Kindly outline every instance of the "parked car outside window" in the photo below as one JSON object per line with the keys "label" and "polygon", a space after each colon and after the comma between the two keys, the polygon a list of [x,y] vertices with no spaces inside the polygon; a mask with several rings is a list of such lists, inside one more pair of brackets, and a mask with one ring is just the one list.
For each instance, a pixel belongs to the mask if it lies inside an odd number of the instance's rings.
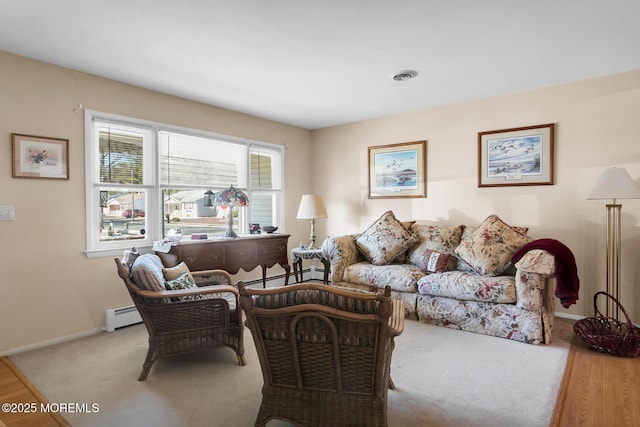
{"label": "parked car outside window", "polygon": [[[141,217],[145,217],[145,213],[144,210],[138,209],[134,209],[134,218]],[[131,218],[132,214],[131,210],[129,209],[128,209],[124,211],[122,215],[125,218]]]}

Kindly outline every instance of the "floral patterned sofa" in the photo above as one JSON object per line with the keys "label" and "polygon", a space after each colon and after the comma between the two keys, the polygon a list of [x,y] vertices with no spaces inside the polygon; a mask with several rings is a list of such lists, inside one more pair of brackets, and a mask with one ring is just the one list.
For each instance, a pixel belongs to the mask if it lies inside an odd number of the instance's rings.
{"label": "floral patterned sofa", "polygon": [[327,238],[322,245],[323,254],[330,260],[332,285],[371,290],[390,286],[394,297],[402,299],[406,305],[406,317],[442,326],[481,333],[533,344],[551,342],[554,311],[553,281],[555,265],[553,255],[543,250],[532,250],[527,253],[513,266],[510,257],[532,239],[526,235],[528,229],[521,227],[511,227],[494,214],[477,226],[423,225],[412,222],[399,222],[392,211],[388,211],[361,233]]}

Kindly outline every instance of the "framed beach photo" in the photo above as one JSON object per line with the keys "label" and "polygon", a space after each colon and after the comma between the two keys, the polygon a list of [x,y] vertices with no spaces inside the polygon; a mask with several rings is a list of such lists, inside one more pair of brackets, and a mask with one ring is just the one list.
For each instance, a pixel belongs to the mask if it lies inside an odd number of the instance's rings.
{"label": "framed beach photo", "polygon": [[69,180],[68,148],[69,140],[65,139],[45,137],[12,133],[12,176],[15,178],[27,178],[56,179]]}
{"label": "framed beach photo", "polygon": [[537,185],[552,185],[554,177],[554,124],[545,124],[533,126],[482,132],[478,133],[478,187],[516,186]]}
{"label": "framed beach photo", "polygon": [[426,141],[411,142],[379,146],[368,147],[369,198],[426,198]]}

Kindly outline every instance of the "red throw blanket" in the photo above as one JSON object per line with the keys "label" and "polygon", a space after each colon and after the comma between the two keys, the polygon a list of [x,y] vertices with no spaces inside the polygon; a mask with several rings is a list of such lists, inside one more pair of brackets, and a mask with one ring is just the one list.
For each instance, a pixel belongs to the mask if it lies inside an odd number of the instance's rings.
{"label": "red throw blanket", "polygon": [[579,279],[574,255],[568,247],[562,243],[553,239],[545,238],[531,241],[525,245],[512,256],[512,263],[514,264],[522,258],[528,251],[538,249],[546,251],[555,256],[555,268],[556,286],[555,293],[556,297],[560,299],[563,307],[567,308],[578,300],[579,286]]}

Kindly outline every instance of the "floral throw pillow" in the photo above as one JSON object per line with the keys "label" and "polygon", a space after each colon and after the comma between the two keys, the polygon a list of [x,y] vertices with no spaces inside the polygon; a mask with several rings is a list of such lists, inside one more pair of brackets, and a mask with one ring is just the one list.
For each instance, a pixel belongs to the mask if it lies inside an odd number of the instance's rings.
{"label": "floral throw pillow", "polygon": [[520,233],[505,223],[496,215],[491,215],[471,233],[464,237],[455,252],[461,259],[471,266],[474,271],[481,275],[488,275],[492,276],[499,275],[509,267],[512,255],[532,239]]}
{"label": "floral throw pillow", "polygon": [[[188,272],[183,272],[177,278],[165,281],[165,286],[167,290],[182,290],[186,289],[197,288],[197,286]],[[187,296],[176,298],[172,298],[172,300],[185,301],[202,299],[202,295],[195,295],[191,296]]]}
{"label": "floral throw pillow", "polygon": [[[409,262],[419,267],[423,262],[424,255],[426,250],[436,251],[440,253],[453,254],[455,249],[460,244],[463,228],[462,226],[445,226],[431,225],[413,224],[410,230],[420,238],[419,243],[410,248],[407,253]],[[455,270],[457,261],[456,258],[450,257],[447,270]]]}
{"label": "floral throw pillow", "polygon": [[392,211],[387,211],[361,234],[356,239],[356,245],[368,261],[375,265],[384,265],[388,264],[398,257],[404,254],[406,250],[417,242],[419,238],[403,226],[396,218]]}

